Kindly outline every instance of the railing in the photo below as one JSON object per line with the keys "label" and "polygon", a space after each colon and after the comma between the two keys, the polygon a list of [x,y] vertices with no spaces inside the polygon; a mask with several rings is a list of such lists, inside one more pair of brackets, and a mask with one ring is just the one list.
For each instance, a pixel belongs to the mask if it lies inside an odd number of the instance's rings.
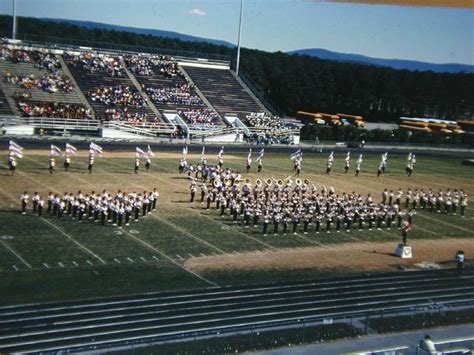
{"label": "railing", "polygon": [[228,55],[224,55],[200,52],[168,49],[164,48],[141,46],[128,45],[120,44],[116,42],[114,43],[75,39],[52,36],[46,36],[34,34],[21,34],[16,37],[24,42],[23,45],[29,44],[43,48],[58,49],[77,51],[82,50],[77,47],[91,47],[91,50],[106,51],[113,52],[117,54],[124,54],[121,52],[130,52],[131,54],[140,53],[144,53],[168,55],[175,57],[192,58],[198,58],[209,59],[223,62],[228,65],[230,58]]}
{"label": "railing", "polygon": [[82,119],[53,118],[43,117],[28,117],[6,116],[0,117],[0,121],[3,125],[7,126],[16,125],[28,125],[37,128],[69,130],[81,130],[94,131],[99,130],[101,125],[100,121],[96,120]]}
{"label": "railing", "polygon": [[172,124],[159,122],[160,123],[148,123],[130,124],[122,122],[112,121],[108,121],[103,123],[103,128],[107,128],[116,129],[124,131],[131,133],[142,135],[152,136],[156,136],[156,134],[171,133],[175,132],[176,127]]}

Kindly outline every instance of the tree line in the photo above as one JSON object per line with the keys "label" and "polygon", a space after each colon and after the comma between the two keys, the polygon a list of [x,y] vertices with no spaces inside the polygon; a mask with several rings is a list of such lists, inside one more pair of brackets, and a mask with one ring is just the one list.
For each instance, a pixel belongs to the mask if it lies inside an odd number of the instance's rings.
{"label": "tree line", "polygon": [[[338,112],[361,115],[368,121],[387,122],[394,122],[401,116],[431,117],[453,119],[474,119],[474,74],[460,73],[455,74],[411,71],[324,60],[308,56],[292,55],[280,52],[273,53],[243,48],[241,55],[241,72],[250,80],[260,93],[285,115],[293,116],[299,111],[336,113]],[[121,31],[98,29],[89,29],[66,23],[60,23],[41,19],[18,17],[18,39],[65,44],[73,44],[176,55],[203,56],[218,58],[235,59],[236,49],[203,42],[191,42],[168,38],[144,35]],[[11,37],[11,16],[2,15],[0,19],[0,34],[5,37]]]}

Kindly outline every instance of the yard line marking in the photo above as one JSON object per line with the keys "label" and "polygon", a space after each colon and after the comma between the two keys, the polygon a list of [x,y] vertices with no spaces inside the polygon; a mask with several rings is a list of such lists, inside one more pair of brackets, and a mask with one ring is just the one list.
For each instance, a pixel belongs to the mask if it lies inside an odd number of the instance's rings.
{"label": "yard line marking", "polygon": [[62,262],[58,262],[58,265],[63,268],[64,268],[64,264]]}
{"label": "yard line marking", "polygon": [[183,257],[182,257],[178,254],[176,254],[177,258],[180,260],[184,260]]}
{"label": "yard line marking", "polygon": [[77,267],[78,266],[80,265],[75,261],[72,261],[73,265]]}
{"label": "yard line marking", "polygon": [[113,259],[116,263],[121,264],[121,262],[116,258]]}
{"label": "yard line marking", "polygon": [[[208,242],[201,239],[197,237],[183,229],[171,222],[158,217],[152,214],[152,218],[158,219],[164,223],[169,225],[177,229],[191,237],[204,243],[214,249],[226,255],[226,252]],[[237,233],[249,239],[251,239],[260,244],[264,245],[269,248],[277,250],[278,248],[272,246],[258,239],[244,233],[236,229],[232,229]],[[194,213],[201,215],[210,220],[214,223],[217,223],[212,217],[200,214],[197,212]],[[111,164],[119,167],[124,168],[124,165],[120,164],[114,163],[110,161],[106,161]],[[160,181],[164,180],[158,176],[154,175],[149,175],[153,178]],[[180,184],[176,183],[166,180],[166,182],[176,186],[181,186]],[[148,189],[142,185],[132,182],[136,186],[141,188]],[[128,179],[127,182],[130,182]]]}
{"label": "yard line marking", "polygon": [[202,253],[200,253],[200,256],[205,257],[207,257],[207,255]]}
{"label": "yard line marking", "polygon": [[93,263],[89,260],[87,260],[86,263],[87,263],[92,266],[93,266]]}
{"label": "yard line marking", "polygon": [[417,216],[436,222],[444,224],[453,228],[457,228],[457,229],[471,233],[472,233],[472,230],[467,229],[463,227],[452,224],[439,219],[435,219],[427,216],[424,214],[421,213]]}
{"label": "yard line marking", "polygon": [[135,261],[129,257],[127,257],[127,260],[133,263]]}
{"label": "yard line marking", "polygon": [[5,241],[1,241],[2,245],[18,258],[20,261],[30,269],[32,269],[31,265],[14,250],[9,246],[8,245]]}
{"label": "yard line marking", "polygon": [[158,249],[154,247],[150,244],[144,241],[128,232],[128,231],[124,230],[124,234],[135,240],[150,249],[161,255],[175,265],[187,272],[195,276],[205,282],[213,286],[218,286],[217,284],[198,274],[193,271],[186,268],[182,265],[174,260],[170,257]]}
{"label": "yard line marking", "polygon": [[190,253],[187,254],[192,258],[194,258],[194,256]]}
{"label": "yard line marking", "polygon": [[16,271],[18,271],[19,270],[17,266],[16,265],[12,265],[12,268]]}
{"label": "yard line marking", "polygon": [[105,265],[107,263],[102,258],[86,247],[82,244],[77,241],[71,236],[60,228],[58,227],[54,224],[43,217],[40,217],[40,219],[55,229],[74,243],[82,249],[100,261],[101,263]]}
{"label": "yard line marking", "polygon": [[144,257],[140,257],[141,260],[145,262],[147,261]]}
{"label": "yard line marking", "polygon": [[44,267],[48,269],[51,267],[46,263],[43,263]]}
{"label": "yard line marking", "polygon": [[158,261],[160,260],[155,256],[153,256],[153,260],[154,259]]}
{"label": "yard line marking", "polygon": [[227,253],[223,250],[204,240],[185,230],[175,224],[160,217],[156,215],[152,215],[152,218],[158,220],[163,223],[168,225],[182,233],[187,236],[194,239],[211,248],[223,254]]}

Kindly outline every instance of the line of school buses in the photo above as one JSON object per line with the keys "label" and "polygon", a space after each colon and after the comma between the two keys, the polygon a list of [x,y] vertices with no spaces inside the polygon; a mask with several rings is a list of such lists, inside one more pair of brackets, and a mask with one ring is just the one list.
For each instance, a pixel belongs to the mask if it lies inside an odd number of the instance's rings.
{"label": "line of school buses", "polygon": [[[412,131],[419,131],[428,133],[437,132],[447,134],[463,134],[467,131],[474,131],[474,121],[462,120],[456,121],[440,119],[430,118],[404,117],[400,117],[399,128]],[[364,120],[362,116],[339,113],[334,114],[322,113],[313,113],[301,111],[297,111],[297,117],[306,123],[312,123],[316,124],[336,126],[345,125],[352,125],[361,128],[365,126]]]}

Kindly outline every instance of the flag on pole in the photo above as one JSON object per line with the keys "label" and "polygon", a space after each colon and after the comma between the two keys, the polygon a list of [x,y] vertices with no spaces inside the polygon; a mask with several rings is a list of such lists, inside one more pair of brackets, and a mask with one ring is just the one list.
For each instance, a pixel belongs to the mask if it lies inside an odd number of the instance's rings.
{"label": "flag on pole", "polygon": [[155,155],[152,151],[150,145],[148,145],[147,149],[147,153],[148,157],[154,157]]}
{"label": "flag on pole", "polygon": [[334,162],[334,151],[331,151],[331,152],[328,158],[328,162]]}
{"label": "flag on pole", "polygon": [[189,147],[185,146],[182,151],[182,154],[184,158],[186,158],[188,153],[188,148]]}
{"label": "flag on pole", "polygon": [[98,145],[92,142],[90,144],[90,153],[93,155],[102,156],[103,152],[103,148]]}
{"label": "flag on pole", "polygon": [[136,156],[137,158],[144,157],[142,158],[147,158],[147,154],[141,149],[142,148],[136,147]]}
{"label": "flag on pole", "polygon": [[74,155],[77,154],[77,148],[72,145],[68,143],[66,143],[66,148],[65,150],[66,154],[70,154]]}
{"label": "flag on pole", "polygon": [[298,150],[290,155],[290,159],[293,160],[297,160],[301,158],[302,154],[302,150],[300,149],[298,149]]}
{"label": "flag on pole", "polygon": [[350,151],[348,151],[346,156],[345,161],[349,161],[350,159]]}
{"label": "flag on pole", "polygon": [[262,148],[258,155],[256,159],[256,161],[261,161],[263,159],[264,153],[264,148]]}
{"label": "flag on pole", "polygon": [[12,140],[10,140],[9,143],[9,149],[10,149],[14,148],[20,151],[23,151],[23,147],[22,147],[16,143]]}
{"label": "flag on pole", "polygon": [[19,158],[23,158],[23,148],[19,145],[14,142],[15,141],[10,140],[9,143],[9,152]]}
{"label": "flag on pole", "polygon": [[58,147],[54,145],[51,145],[50,150],[50,156],[61,156],[61,149]]}
{"label": "flag on pole", "polygon": [[251,147],[249,150],[249,151],[247,159],[249,161],[251,161],[252,149]]}

